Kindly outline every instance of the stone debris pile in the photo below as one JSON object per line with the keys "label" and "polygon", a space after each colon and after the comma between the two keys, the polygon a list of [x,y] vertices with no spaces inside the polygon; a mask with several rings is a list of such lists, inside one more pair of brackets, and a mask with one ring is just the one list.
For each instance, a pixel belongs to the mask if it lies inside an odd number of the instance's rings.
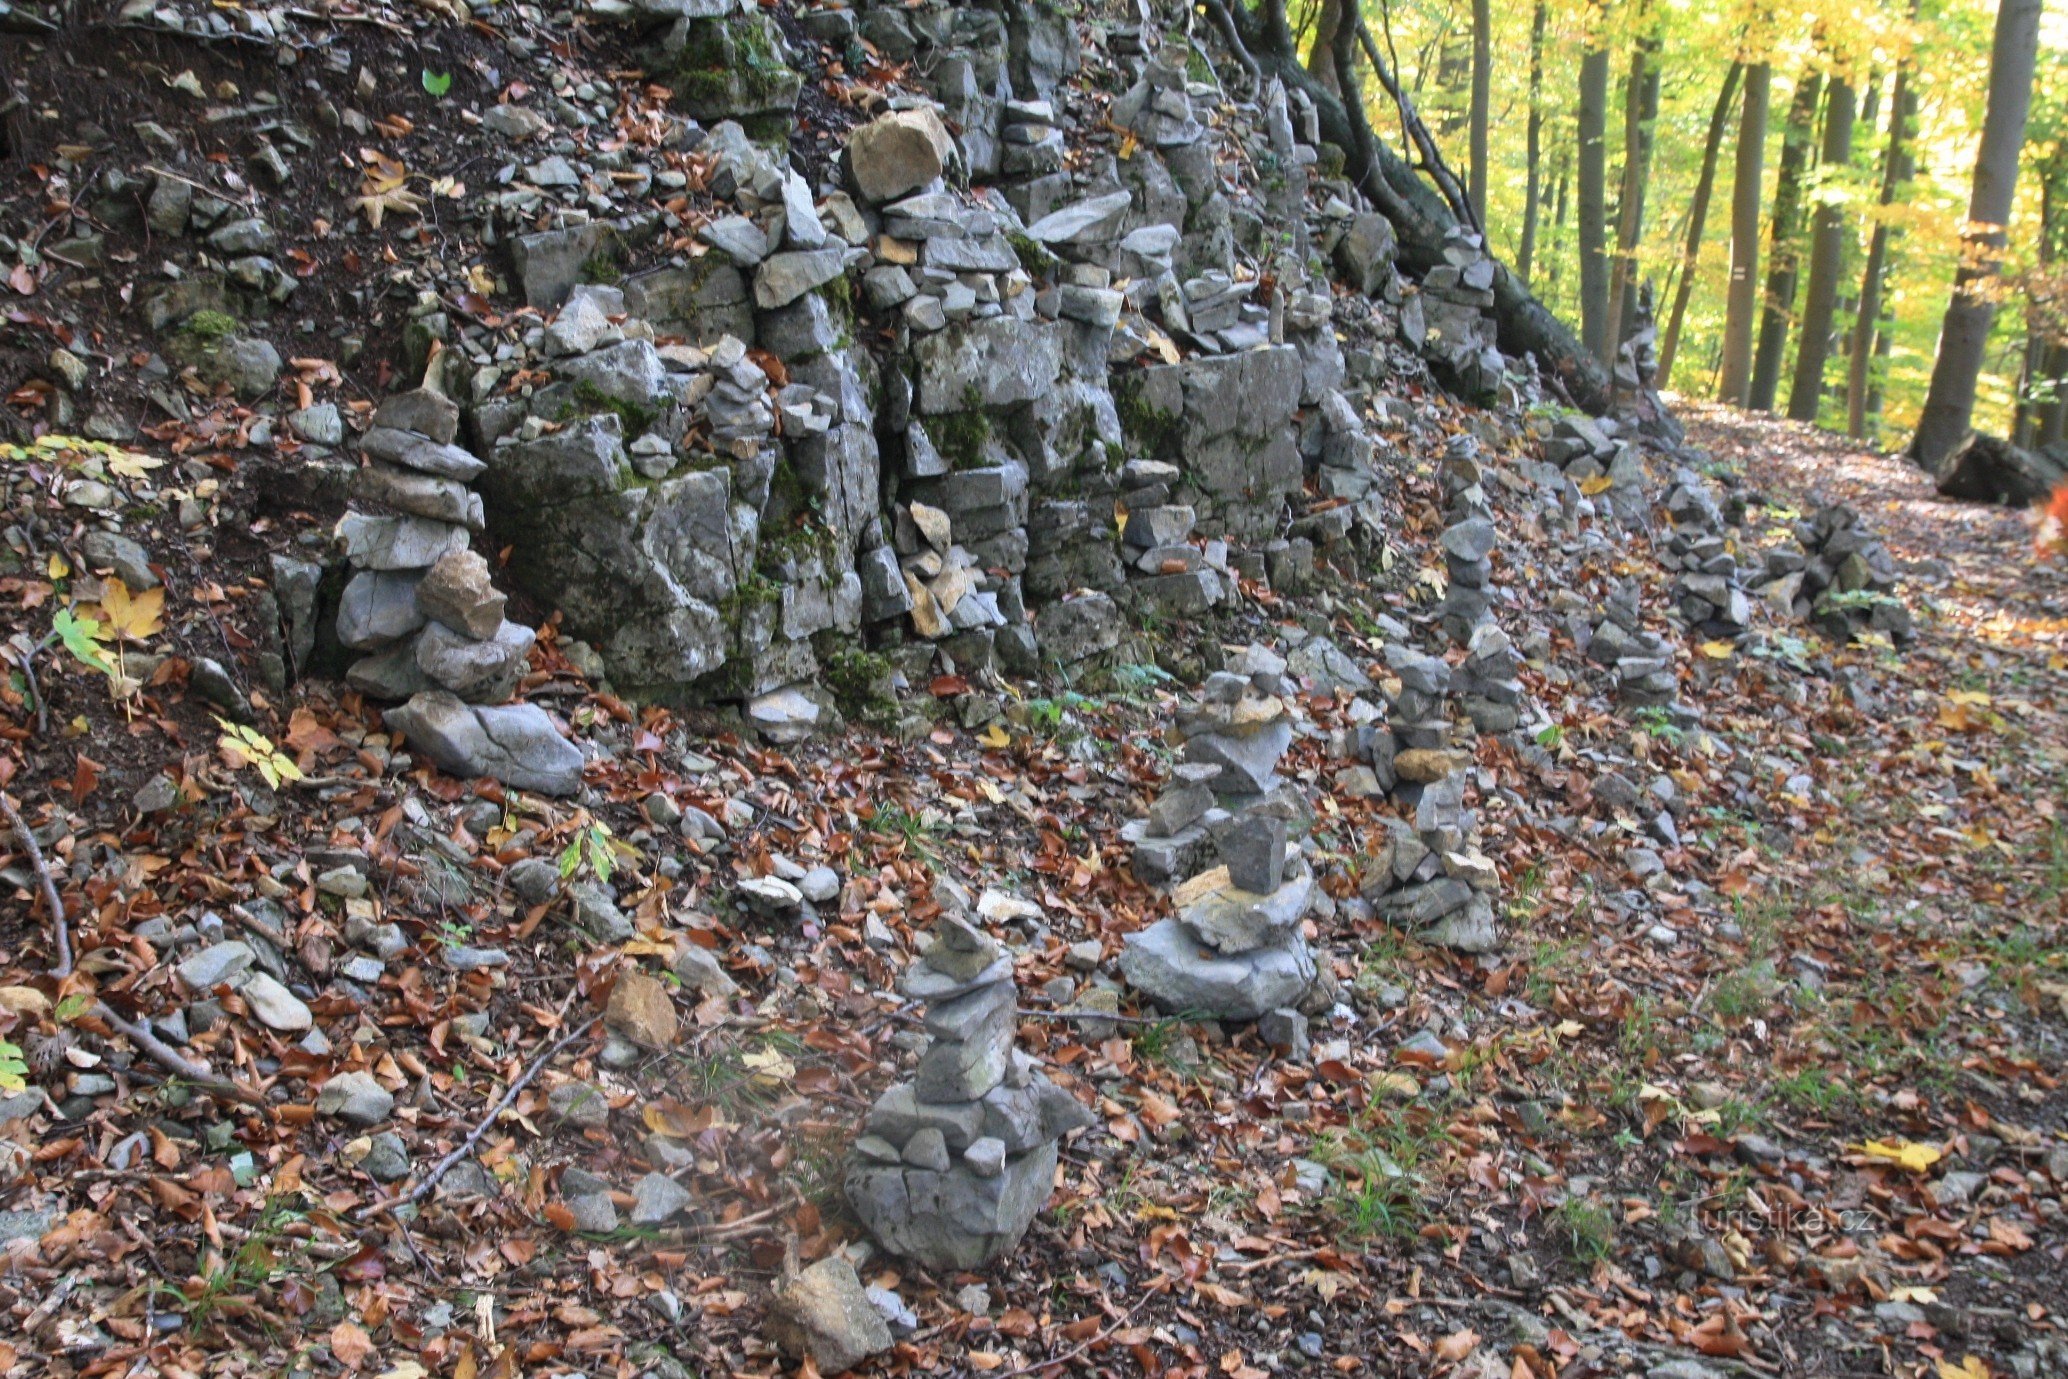
{"label": "stone debris pile", "polygon": [[1915,638],[1914,622],[1908,607],[1895,596],[1898,576],[1892,556],[1851,507],[1833,503],[1795,525],[1794,539],[1766,550],[1758,595],[1780,614],[1810,621],[1833,639],[1844,642],[1867,630],[1882,633],[1901,645]]}
{"label": "stone debris pile", "polygon": [[1208,848],[1218,862],[1179,884],[1171,896],[1177,914],[1129,936],[1119,959],[1126,981],[1168,1011],[1221,1019],[1254,1020],[1274,1010],[1298,1008],[1316,989],[1317,963],[1300,925],[1317,897],[1316,877],[1291,843],[1292,825],[1305,814],[1275,768],[1293,740],[1289,711],[1281,695],[1284,662],[1275,660],[1246,674],[1228,670],[1209,677],[1199,702],[1178,718],[1182,762],[1146,820],[1123,834],[1137,839],[1136,874],[1163,879],[1204,861]]}
{"label": "stone debris pile", "polygon": [[891,1086],[875,1101],[844,1179],[847,1197],[861,1222],[885,1249],[937,1269],[973,1269],[1014,1248],[1051,1193],[1060,1136],[1093,1123],[1092,1115],[1014,1046],[1018,1015],[1012,957],[966,918],[953,912],[943,916],[931,945],[906,974],[903,994],[927,1005],[924,1023],[930,1039],[913,1079]]}
{"label": "stone debris pile", "polygon": [[1618,438],[1620,429],[1614,420],[1573,413],[1558,417],[1542,447],[1545,462],[1556,466],[1577,489],[1575,507],[1579,516],[1593,513],[1604,501],[1611,516],[1627,527],[1644,523],[1649,501],[1645,489],[1645,470],[1641,452],[1634,442]]}

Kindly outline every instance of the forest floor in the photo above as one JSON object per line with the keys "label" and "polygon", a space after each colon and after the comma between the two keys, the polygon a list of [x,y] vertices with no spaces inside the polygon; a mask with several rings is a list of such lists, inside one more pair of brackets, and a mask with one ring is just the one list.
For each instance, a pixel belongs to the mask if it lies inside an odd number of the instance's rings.
{"label": "forest floor", "polygon": [[[1569,676],[1532,680],[1561,730],[1533,764],[1486,740],[1475,775],[1507,902],[1502,953],[1480,960],[1424,948],[1344,908],[1316,926],[1345,990],[1305,1061],[1278,1057],[1253,1032],[1136,1014],[1101,1031],[1055,1016],[1089,975],[1071,946],[1097,940],[1103,965],[1167,901],[1133,881],[1119,831],[1168,769],[1157,737],[1184,691],[1150,670],[1009,702],[982,734],[946,725],[902,738],[862,728],[783,753],[752,747],[715,723],[630,708],[582,686],[546,639],[530,685],[596,747],[595,806],[630,850],[614,881],[641,937],[601,949],[504,890],[505,866],[582,838],[592,816],[474,792],[421,766],[397,776],[367,705],[301,694],[280,737],[313,782],[277,794],[210,758],[214,730],[168,672],[118,716],[86,671],[41,663],[52,732],[36,733],[16,691],[11,784],[67,870],[83,974],[51,984],[44,921],[20,904],[1,923],[8,1009],[40,1090],[0,1103],[25,1157],[9,1165],[0,1373],[770,1374],[783,1366],[763,1331],[767,1289],[786,1261],[855,1248],[839,1168],[866,1105],[910,1058],[910,1013],[885,994],[940,875],[1038,905],[1044,923],[1018,950],[1026,1048],[1101,1116],[1067,1147],[1055,1196],[1019,1250],[983,1274],[939,1277],[857,1250],[863,1279],[896,1292],[914,1316],[883,1368],[951,1373],[1280,1374],[2039,1375],[2068,1367],[2068,948],[2068,579],[2034,560],[2025,516],[1939,502],[1920,473],[1797,426],[1693,408],[1690,435],[1770,526],[1837,498],[1854,505],[1896,553],[1921,636],[1909,648],[1776,638],[1777,661],[1700,656],[1685,679],[1706,731],[1620,720]],[[73,999],[95,985],[125,1011],[162,1010],[172,983],[146,925],[214,905],[248,936],[296,914],[280,956],[324,985],[355,912],[401,920],[411,943],[375,980],[315,997],[316,1043],[270,1033],[231,994],[189,1042],[269,1104],[243,1109],[94,1050],[109,1029]],[[599,1064],[599,1032],[561,1044],[623,965],[688,941],[717,948],[744,992],[683,1005],[685,1034],[630,1068]],[[1686,793],[1668,885],[1633,901],[1617,840],[1637,827],[1590,789],[1610,761]],[[664,1153],[697,1202],[689,1224],[583,1233],[561,1199],[572,1167],[606,1178],[619,1196]],[[735,883],[797,864],[834,866],[843,887],[823,922],[775,924],[728,908]],[[378,1144],[312,1109],[315,1084],[351,1066],[405,1095]],[[1316,795],[1322,845],[1353,849],[1372,804],[1341,790],[1317,734],[1291,760]],[[1415,591],[1341,588],[1330,628],[1355,655],[1367,617]],[[687,844],[647,822],[657,795],[710,812],[728,835]],[[208,649],[222,592],[197,580],[165,635]],[[187,782],[188,806],[142,816],[126,796],[161,761]],[[391,1196],[486,1124],[469,1162],[398,1213]],[[557,1116],[556,1086],[599,1086],[609,1114]],[[490,1120],[509,1083],[551,1049],[541,1077]],[[1253,633],[1274,636],[1300,609],[1255,607]],[[355,855],[376,883],[363,897],[334,869]],[[51,591],[13,576],[6,593],[25,612]],[[1314,694],[1302,706],[1325,730],[1345,702]],[[1556,558],[1521,535],[1510,572]],[[398,1153],[402,1183],[369,1176]],[[460,961],[491,945],[510,966]]]}

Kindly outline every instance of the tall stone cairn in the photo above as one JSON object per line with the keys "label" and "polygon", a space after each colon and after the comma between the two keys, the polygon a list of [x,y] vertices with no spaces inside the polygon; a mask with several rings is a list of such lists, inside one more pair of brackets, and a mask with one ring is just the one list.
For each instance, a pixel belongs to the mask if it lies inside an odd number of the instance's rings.
{"label": "tall stone cairn", "polygon": [[1168,1011],[1218,1019],[1255,1020],[1273,1011],[1297,1008],[1316,983],[1317,965],[1300,925],[1315,900],[1316,878],[1288,842],[1296,810],[1276,770],[1293,737],[1287,704],[1257,681],[1280,682],[1280,675],[1269,669],[1250,676],[1223,671],[1208,678],[1200,702],[1179,717],[1183,762],[1138,833],[1137,870],[1197,859],[1206,840],[1219,863],[1192,875],[1171,893],[1176,914],[1128,937],[1119,961],[1128,983]]}
{"label": "tall stone cairn", "polygon": [[942,919],[933,943],[908,972],[902,987],[909,998],[926,1003],[925,1030],[932,1037],[913,1078],[888,1088],[873,1104],[844,1181],[849,1202],[871,1235],[890,1252],[938,1269],[971,1269],[1013,1250],[1050,1194],[1060,1137],[1094,1121],[1089,1111],[1040,1072],[1032,1059],[1014,1047],[1018,1013],[1011,957],[965,918],[953,912]]}

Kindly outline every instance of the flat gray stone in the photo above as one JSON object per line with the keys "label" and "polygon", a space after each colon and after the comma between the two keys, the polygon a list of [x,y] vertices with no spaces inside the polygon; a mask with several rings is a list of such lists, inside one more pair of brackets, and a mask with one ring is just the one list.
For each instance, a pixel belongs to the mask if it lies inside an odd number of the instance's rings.
{"label": "flat gray stone", "polygon": [[1314,980],[1317,967],[1304,941],[1296,937],[1287,945],[1236,955],[1220,954],[1199,941],[1179,919],[1168,918],[1127,938],[1118,963],[1127,982],[1170,1012],[1226,1019],[1253,1020],[1269,1010],[1296,1005]]}

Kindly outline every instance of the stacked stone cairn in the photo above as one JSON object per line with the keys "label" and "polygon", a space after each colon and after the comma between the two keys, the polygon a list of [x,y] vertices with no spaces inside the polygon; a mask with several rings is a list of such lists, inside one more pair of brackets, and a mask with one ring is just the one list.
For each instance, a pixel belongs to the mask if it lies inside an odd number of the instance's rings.
{"label": "stacked stone cairn", "polygon": [[1380,849],[1367,863],[1362,892],[1396,923],[1419,932],[1422,940],[1472,952],[1488,951],[1497,942],[1488,894],[1495,888],[1496,871],[1480,850],[1476,823],[1462,807],[1464,780],[1445,703],[1461,673],[1475,698],[1491,690],[1503,698],[1485,700],[1485,707],[1514,709],[1521,692],[1495,688],[1513,681],[1514,654],[1500,629],[1489,620],[1477,629],[1463,670],[1397,641],[1387,643],[1384,659],[1398,687],[1389,693],[1387,719],[1358,725],[1356,751],[1370,765],[1379,784],[1413,814],[1414,824],[1387,818]]}
{"label": "stacked stone cairn", "polygon": [[1424,350],[1443,377],[1464,396],[1484,399],[1493,395],[1504,377],[1505,363],[1496,346],[1496,324],[1493,314],[1496,265],[1478,235],[1454,228],[1444,246],[1444,262],[1430,267],[1403,314],[1403,326],[1411,343]]}
{"label": "stacked stone cairn", "polygon": [[350,572],[339,603],[335,630],[342,645],[359,656],[347,669],[348,684],[378,700],[407,702],[386,712],[386,723],[442,768],[464,776],[491,775],[519,788],[567,795],[579,787],[583,760],[580,750],[560,736],[547,713],[532,704],[506,704],[526,669],[536,632],[504,617],[506,598],[492,583],[485,559],[470,547],[470,535],[483,527],[483,500],[468,486],[485,468],[473,454],[455,444],[460,408],[442,393],[428,387],[388,397],[359,445],[366,462],[354,477],[357,498],[384,511],[350,510],[338,523],[336,538]]}
{"label": "stacked stone cairn", "polygon": [[1707,481],[1685,465],[1675,471],[1664,502],[1672,526],[1663,544],[1662,561],[1678,571],[1673,593],[1678,612],[1689,629],[1713,639],[1737,640],[1750,629],[1751,603],[1740,581],[1737,561],[1727,540],[1725,518]]}
{"label": "stacked stone cairn", "polygon": [[1662,635],[1643,628],[1638,590],[1634,583],[1624,582],[1612,589],[1584,649],[1590,660],[1615,672],[1617,693],[1622,702],[1635,708],[1670,707],[1677,697],[1677,680],[1674,670],[1676,647]]}
{"label": "stacked stone cairn", "polygon": [[1045,1077],[1031,1059],[1014,1047],[1017,1007],[1012,958],[960,913],[944,914],[931,944],[905,975],[903,994],[926,1005],[925,1028],[931,1039],[912,1079],[889,1087],[872,1107],[846,1173],[845,1192],[856,1214],[875,1239],[893,1253],[942,1270],[979,1268],[1014,1248],[1050,1195],[1061,1136],[1094,1121],[1087,1109]]}
{"label": "stacked stone cairn", "polygon": [[1764,556],[1764,575],[1757,592],[1778,613],[1812,621],[1831,638],[1844,642],[1864,631],[1882,632],[1900,645],[1915,638],[1911,611],[1894,595],[1898,577],[1892,556],[1854,510],[1843,503],[1825,506],[1795,526],[1794,540],[1769,549]]}
{"label": "stacked stone cairn", "polygon": [[460,418],[457,405],[434,391],[423,389],[388,397],[359,445],[366,464],[357,473],[356,496],[389,511],[376,515],[353,510],[341,520],[337,533],[352,572],[340,601],[337,628],[341,643],[360,657],[347,671],[348,683],[378,699],[403,700],[424,689],[441,688],[468,702],[497,702],[510,696],[521,674],[536,633],[504,618],[505,597],[492,586],[485,560],[469,548],[470,534],[483,526],[482,500],[468,485],[485,468],[475,456],[453,443]]}
{"label": "stacked stone cairn", "polygon": [[1283,674],[1267,670],[1250,675],[1226,671],[1209,676],[1200,702],[1179,717],[1182,763],[1145,824],[1135,829],[1137,874],[1164,877],[1173,863],[1202,861],[1200,843],[1207,840],[1220,863],[1191,876],[1171,893],[1176,914],[1128,937],[1119,962],[1129,983],[1169,1012],[1246,1022],[1283,1009],[1294,1013],[1316,984],[1317,965],[1300,925],[1315,901],[1316,880],[1296,848],[1288,854],[1290,826],[1298,807],[1275,769],[1293,737],[1289,712],[1278,692]]}

